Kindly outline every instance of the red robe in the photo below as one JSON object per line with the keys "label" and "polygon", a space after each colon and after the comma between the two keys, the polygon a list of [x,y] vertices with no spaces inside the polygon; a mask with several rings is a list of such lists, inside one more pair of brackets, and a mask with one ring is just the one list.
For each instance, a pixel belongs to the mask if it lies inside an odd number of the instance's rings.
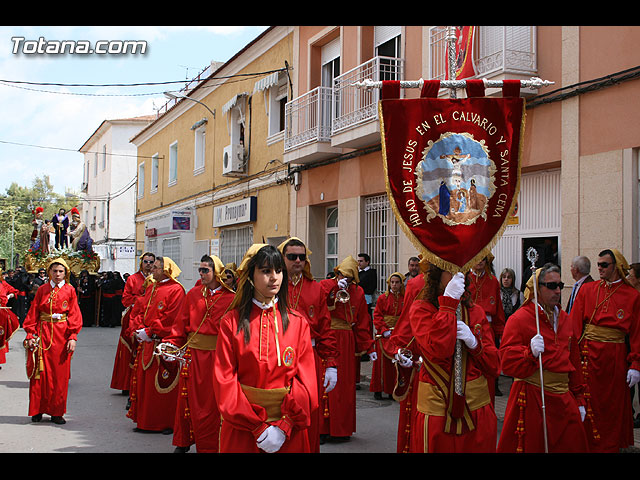
{"label": "red robe", "polygon": [[[294,311],[289,311],[289,327],[284,331],[280,313],[271,308],[264,310],[254,304],[249,315],[250,341],[246,344],[244,331],[238,332],[238,313],[236,309],[230,311],[222,318],[214,363],[214,389],[222,419],[220,435],[220,453],[261,453],[255,442],[269,425],[274,425],[282,429],[287,438],[278,453],[308,453],[310,448],[307,433],[313,411],[318,408],[317,383],[314,358],[308,323]],[[270,409],[263,397],[280,393],[272,400]]]}
{"label": "red robe", "polygon": [[376,343],[376,349],[378,356],[377,360],[373,363],[369,390],[372,392],[382,392],[391,395],[396,385],[396,371],[394,363],[392,362],[394,353],[389,355],[385,351],[384,345],[389,342],[389,337],[385,338],[384,333],[388,331],[390,335],[396,325],[403,307],[404,295],[399,293],[395,295],[389,291],[377,298],[376,305],[373,314],[373,324],[375,328],[377,338]]}
{"label": "red robe", "polygon": [[130,388],[131,376],[131,372],[133,361],[133,353],[136,347],[131,337],[127,334],[132,311],[136,299],[144,295],[144,285],[145,275],[140,271],[128,276],[122,296],[122,303],[124,308],[128,310],[122,318],[120,335],[115,357],[110,387],[117,390],[128,391]]}
{"label": "red robe", "polygon": [[[618,452],[620,448],[626,448],[634,444],[633,429],[633,418],[630,393],[626,378],[628,368],[640,370],[640,293],[622,281],[609,285],[603,281],[595,281],[582,285],[572,307],[570,316],[574,329],[574,335],[581,340],[579,344],[583,371],[587,386],[585,396],[587,403],[587,416],[584,423],[591,452]],[[608,328],[609,336],[612,332],[618,337],[616,341],[595,338],[591,335],[583,335],[584,330],[590,324],[598,328]],[[628,336],[629,348],[625,343],[625,336]]]}
{"label": "red robe", "polygon": [[327,367],[337,367],[337,360],[339,353],[334,332],[331,328],[331,321],[325,298],[320,283],[303,276],[295,286],[290,280],[288,287],[288,299],[289,307],[299,313],[309,324],[317,374],[319,407],[312,417],[311,425],[308,430],[311,453],[318,453],[320,448],[319,438],[321,421],[328,406],[328,395],[324,391],[324,375]]}
{"label": "red robe", "polygon": [[328,407],[322,422],[320,433],[338,437],[349,437],[356,431],[356,393],[355,389],[356,379],[356,354],[371,351],[373,344],[371,333],[371,320],[362,288],[355,284],[351,284],[348,289],[350,300],[346,303],[335,302],[335,294],[338,288],[336,279],[326,279],[320,281],[324,296],[327,300],[332,320],[332,327],[340,354],[338,358],[338,381],[335,387],[328,395]]}
{"label": "red robe", "polygon": [[136,304],[141,308],[136,308],[134,314],[130,319],[129,334],[134,336],[137,329],[144,328],[148,336],[156,340],[148,342],[138,342],[132,375],[130,398],[131,406],[127,414],[137,425],[138,430],[161,431],[173,428],[174,424],[178,390],[175,386],[178,380],[170,386],[161,387],[157,375],[163,375],[159,356],[153,355],[155,347],[159,340],[169,335],[174,322],[180,310],[185,293],[181,284],[170,278],[164,281],[155,282],[147,287],[144,298]]}
{"label": "red robe", "polygon": [[[179,348],[187,345],[184,358],[191,360],[182,367],[178,386],[179,394],[177,404],[173,436],[173,445],[187,447],[195,443],[198,453],[217,453],[219,448],[218,441],[220,426],[220,414],[217,408],[217,403],[213,388],[213,368],[215,353],[215,344],[219,331],[220,320],[233,300],[234,294],[221,286],[213,291],[201,286],[195,286],[186,295],[179,313],[169,335],[162,340]],[[198,334],[189,342],[190,335]]]}
{"label": "red robe", "polygon": [[[489,395],[487,378],[497,376],[499,369],[499,359],[492,332],[481,307],[474,305],[468,309],[468,325],[476,337],[478,344],[474,350],[469,350],[463,344],[463,349],[467,349],[466,374],[466,392],[471,388],[470,382],[484,384],[476,398],[481,399],[480,403],[470,408],[469,417],[474,426],[462,425],[460,435],[445,430],[447,415],[438,412],[434,401],[428,400],[419,390],[415,418],[411,433],[411,451],[415,453],[486,453],[495,452],[497,436],[497,420]],[[456,311],[459,301],[441,295],[438,300],[441,307],[437,308],[430,302],[419,298],[414,301],[410,313],[410,320],[417,344],[418,353],[423,357],[424,363],[420,369],[420,383],[432,385],[435,392],[442,392],[438,387],[440,380],[445,382],[444,390],[448,391],[448,384],[453,381],[453,363],[456,341]],[[429,406],[433,413],[427,414],[420,411],[422,402]],[[470,393],[466,393],[467,403],[473,402]],[[438,372],[441,378],[437,380],[434,371]],[[447,408],[446,400],[443,411]]]}
{"label": "red robe", "polygon": [[[406,286],[402,311],[392,334],[383,346],[386,354],[392,357],[397,353],[399,348],[407,348],[412,351],[414,361],[418,359],[418,353],[414,345],[414,338],[409,319],[409,312],[415,298],[424,286],[424,275],[422,273],[408,281]],[[408,453],[410,449],[410,435],[412,427],[412,420],[415,410],[415,402],[417,391],[416,386],[419,379],[416,365],[409,368],[403,368],[396,364],[397,371],[403,380],[407,383],[406,387],[396,390],[396,392],[406,391],[404,398],[400,399],[399,408],[397,439],[397,453]]]}
{"label": "red robe", "polygon": [[[15,313],[9,308],[0,308],[0,364],[6,363],[6,353],[9,349],[9,341],[16,330],[20,327],[19,323],[19,319]],[[0,307],[7,307],[8,295],[13,293],[15,297],[19,294],[18,290],[4,281],[0,280]]]}
{"label": "red robe", "polygon": [[[539,383],[539,359],[531,355],[530,340],[537,332],[534,303],[530,302],[514,313],[506,324],[500,348],[501,367],[504,374],[521,380],[514,381],[510,391],[497,451],[501,453],[544,453],[544,433],[540,387],[523,380],[529,378]],[[542,309],[538,307],[540,332],[544,339],[545,350],[542,354],[543,370],[567,375],[568,384],[563,385],[562,391],[550,391],[554,385],[550,378],[545,377],[545,412],[547,428],[547,443],[549,453],[584,453],[588,451],[586,436],[578,408],[579,404],[584,406],[584,382],[581,370],[577,343],[569,317],[564,311],[559,310],[557,333]]]}
{"label": "red robe", "polygon": [[[67,353],[67,344],[69,340],[77,340],[77,336],[82,328],[82,317],[78,303],[75,289],[68,283],[54,289],[50,282],[39,286],[23,324],[27,340],[40,337],[39,346],[35,351],[36,362],[32,371],[27,371],[30,376],[29,405],[29,416],[45,413],[54,416],[63,416],[66,412],[66,406],[70,373],[70,365],[72,354]],[[51,314],[66,314],[66,319],[50,321]],[[41,353],[43,370],[39,371],[37,358]]]}

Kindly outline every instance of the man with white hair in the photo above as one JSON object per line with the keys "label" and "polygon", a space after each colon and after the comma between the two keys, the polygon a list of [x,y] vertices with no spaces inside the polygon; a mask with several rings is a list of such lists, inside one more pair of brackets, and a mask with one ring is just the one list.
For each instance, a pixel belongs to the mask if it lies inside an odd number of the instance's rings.
{"label": "man with white hair", "polygon": [[572,260],[570,268],[571,274],[575,281],[565,312],[570,313],[575,298],[580,288],[584,283],[588,283],[594,281],[590,274],[591,263],[588,257],[584,256],[577,256]]}

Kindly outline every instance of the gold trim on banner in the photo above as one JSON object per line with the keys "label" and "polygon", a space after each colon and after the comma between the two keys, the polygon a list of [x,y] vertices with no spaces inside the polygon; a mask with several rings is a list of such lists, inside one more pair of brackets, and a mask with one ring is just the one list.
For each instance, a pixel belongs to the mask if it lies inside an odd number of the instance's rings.
{"label": "gold trim on banner", "polygon": [[382,104],[382,100],[378,100],[378,108],[381,136],[381,141],[383,164],[385,176],[385,187],[387,195],[389,199],[391,208],[402,230],[414,246],[422,255],[424,259],[442,269],[454,273],[461,272],[465,273],[470,270],[472,266],[476,264],[488,255],[500,239],[509,223],[509,219],[512,215],[518,200],[521,177],[521,163],[524,144],[524,134],[526,119],[526,99],[519,97],[522,101],[522,116],[520,128],[520,136],[518,148],[518,158],[516,188],[508,210],[504,220],[501,226],[485,247],[464,265],[461,267],[443,259],[434,253],[428,250],[419,240],[401,216],[391,191],[389,180],[385,130]]}

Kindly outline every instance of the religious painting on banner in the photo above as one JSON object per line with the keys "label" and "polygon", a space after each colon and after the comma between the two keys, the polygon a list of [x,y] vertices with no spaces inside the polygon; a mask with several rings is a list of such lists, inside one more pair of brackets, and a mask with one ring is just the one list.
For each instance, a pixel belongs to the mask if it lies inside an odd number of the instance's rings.
{"label": "religious painting on banner", "polygon": [[[475,67],[473,62],[474,40],[476,27],[472,26],[454,26],[456,39],[455,44],[455,68],[456,76],[455,80],[459,80],[469,78],[476,75]],[[447,68],[445,79],[450,80]]]}
{"label": "religious painting on banner", "polygon": [[437,98],[440,81],[425,81],[420,98],[399,99],[399,82],[383,82],[379,112],[387,192],[391,206],[401,227],[417,249],[432,263],[451,272],[466,272],[476,263],[490,253],[504,231],[517,203],[520,180],[520,161],[524,132],[524,99],[519,97],[520,81],[505,80],[502,98],[485,97],[483,80],[466,80],[468,98]]}

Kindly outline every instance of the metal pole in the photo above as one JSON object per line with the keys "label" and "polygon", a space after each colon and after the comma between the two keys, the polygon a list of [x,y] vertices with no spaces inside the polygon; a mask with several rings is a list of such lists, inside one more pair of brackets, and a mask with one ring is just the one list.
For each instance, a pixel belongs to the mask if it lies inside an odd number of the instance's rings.
{"label": "metal pole", "polygon": [[[521,80],[521,88],[528,88],[539,89],[543,87],[552,85],[556,82],[541,79],[538,77],[532,77],[528,80]],[[455,98],[455,89],[462,89],[466,88],[466,80],[440,80],[440,87],[453,90],[453,98]],[[362,80],[364,81],[353,83],[358,88],[381,88],[383,81],[373,81],[369,79]],[[421,89],[424,83],[425,79],[418,79],[420,80],[400,81],[400,87],[405,89],[410,88],[416,88]],[[503,84],[503,80],[491,80],[483,79],[486,88],[502,88]]]}
{"label": "metal pole", "polygon": [[[530,247],[527,252],[527,256],[531,263],[531,267],[533,279],[534,295],[535,306],[534,304],[536,322],[537,334],[540,335],[539,318],[537,292],[537,282],[535,264],[538,258],[538,254],[534,248]],[[548,453],[547,426],[546,417],[546,411],[544,391],[543,369],[542,360],[542,353],[538,354],[539,366],[540,381],[543,427],[545,453]]]}

